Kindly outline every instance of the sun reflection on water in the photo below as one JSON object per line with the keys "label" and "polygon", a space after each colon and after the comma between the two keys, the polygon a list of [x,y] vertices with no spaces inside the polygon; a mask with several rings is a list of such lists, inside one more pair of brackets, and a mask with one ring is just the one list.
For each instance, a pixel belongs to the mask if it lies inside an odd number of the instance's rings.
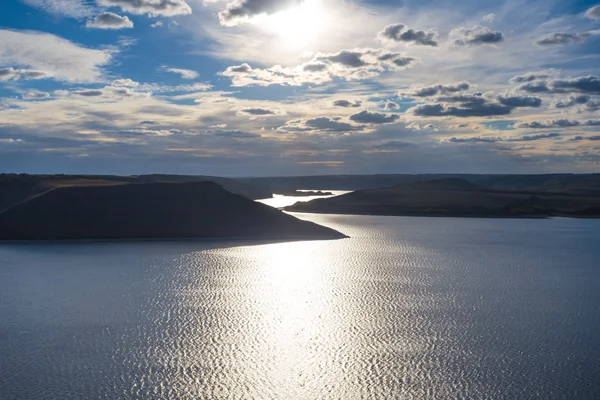
{"label": "sun reflection on water", "polygon": [[303,242],[264,246],[261,251],[264,264],[260,271],[259,286],[254,293],[262,297],[261,302],[262,332],[265,336],[264,340],[268,345],[274,373],[271,377],[279,388],[288,388],[292,393],[310,386],[308,380],[321,373],[318,369],[326,367],[318,362],[318,349],[327,339],[327,333],[335,331],[331,317],[331,299],[334,295],[323,274],[327,268],[326,257],[319,257],[319,243]]}

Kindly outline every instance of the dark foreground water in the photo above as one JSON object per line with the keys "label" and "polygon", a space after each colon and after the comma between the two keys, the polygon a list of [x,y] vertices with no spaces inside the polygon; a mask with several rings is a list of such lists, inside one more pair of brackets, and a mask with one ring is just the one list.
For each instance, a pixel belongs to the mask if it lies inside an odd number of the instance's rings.
{"label": "dark foreground water", "polygon": [[559,219],[547,220],[509,220],[315,216],[303,215],[352,235],[348,240],[271,244],[216,242],[208,243],[188,242],[34,245],[0,245],[0,400],[181,399],[512,399],[600,399],[600,221]]}

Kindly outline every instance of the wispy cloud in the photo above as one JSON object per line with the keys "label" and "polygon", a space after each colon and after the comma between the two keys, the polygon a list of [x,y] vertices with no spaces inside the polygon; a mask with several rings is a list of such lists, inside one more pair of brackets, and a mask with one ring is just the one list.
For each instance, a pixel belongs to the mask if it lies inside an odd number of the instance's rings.
{"label": "wispy cloud", "polygon": [[199,73],[193,70],[178,68],[172,68],[164,65],[159,68],[159,71],[162,71],[176,74],[180,75],[181,78],[186,79],[194,79],[199,77]]}
{"label": "wispy cloud", "polygon": [[55,79],[73,82],[91,82],[100,80],[103,74],[102,67],[107,65],[111,60],[115,50],[103,50],[87,48],[48,33],[29,31],[18,31],[2,29],[0,33],[0,65],[19,66],[26,66],[37,71]]}

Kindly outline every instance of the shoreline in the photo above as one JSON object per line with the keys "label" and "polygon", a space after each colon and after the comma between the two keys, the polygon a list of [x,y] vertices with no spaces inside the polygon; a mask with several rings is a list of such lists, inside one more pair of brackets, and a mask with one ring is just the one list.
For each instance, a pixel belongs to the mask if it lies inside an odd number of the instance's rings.
{"label": "shoreline", "polygon": [[309,211],[288,209],[288,207],[281,209],[285,212],[295,214],[347,215],[360,216],[376,216],[399,217],[435,218],[449,218],[472,219],[507,219],[530,220],[557,219],[561,218],[578,220],[583,219],[589,219],[591,220],[600,219],[600,215],[596,216],[593,215],[587,216],[555,215],[538,215],[508,216],[480,215],[446,214],[444,215],[422,214],[403,214],[369,213],[342,212],[322,211],[317,211],[313,210]]}
{"label": "shoreline", "polygon": [[0,245],[7,244],[86,244],[115,243],[148,243],[157,242],[161,243],[168,242],[197,242],[201,243],[222,242],[230,241],[233,242],[241,242],[245,241],[250,242],[281,243],[287,242],[310,241],[315,241],[338,240],[350,238],[350,237],[340,232],[340,237],[318,237],[310,238],[293,236],[291,237],[279,237],[275,238],[267,237],[262,238],[252,237],[224,237],[196,238],[192,237],[172,238],[126,238],[104,239],[59,239],[55,240],[47,239],[17,240],[0,240]]}

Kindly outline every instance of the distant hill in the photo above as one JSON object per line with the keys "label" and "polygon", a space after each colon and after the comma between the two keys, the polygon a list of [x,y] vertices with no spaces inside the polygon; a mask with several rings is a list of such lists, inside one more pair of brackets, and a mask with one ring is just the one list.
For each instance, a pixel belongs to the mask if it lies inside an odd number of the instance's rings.
{"label": "distant hill", "polygon": [[54,188],[72,186],[93,186],[146,183],[172,183],[203,182],[208,181],[217,183],[232,193],[241,195],[253,200],[273,197],[271,192],[266,189],[249,184],[240,182],[230,179],[218,177],[196,176],[166,175],[113,176],[87,175],[39,175],[17,174],[0,174],[0,212],[5,211],[11,207]]}
{"label": "distant hill", "polygon": [[443,179],[457,178],[476,184],[481,187],[492,190],[517,191],[529,191],[537,193],[561,193],[600,196],[600,174],[556,174],[534,175],[505,175],[475,174],[379,174],[375,175],[336,175],[256,178],[236,178],[238,181],[266,188],[273,193],[283,193],[299,189],[324,190],[356,190],[375,189],[400,185],[415,182],[422,182]]}
{"label": "distant hill", "polygon": [[265,239],[338,239],[346,236],[336,231],[310,222],[303,221],[267,206],[229,192],[212,182],[194,182],[190,183],[101,184],[93,186],[68,186],[51,189],[0,214],[0,240],[53,240],[100,239],[190,238],[242,238]]}
{"label": "distant hill", "polygon": [[561,216],[584,217],[600,217],[600,196],[573,194],[569,192],[553,193],[542,190],[537,192],[526,184],[527,191],[489,189],[484,185],[458,178],[449,178],[420,182],[413,182],[388,188],[363,190],[332,198],[315,200],[286,207],[287,211],[321,213],[349,214],[392,215],[480,217],[538,217]]}

